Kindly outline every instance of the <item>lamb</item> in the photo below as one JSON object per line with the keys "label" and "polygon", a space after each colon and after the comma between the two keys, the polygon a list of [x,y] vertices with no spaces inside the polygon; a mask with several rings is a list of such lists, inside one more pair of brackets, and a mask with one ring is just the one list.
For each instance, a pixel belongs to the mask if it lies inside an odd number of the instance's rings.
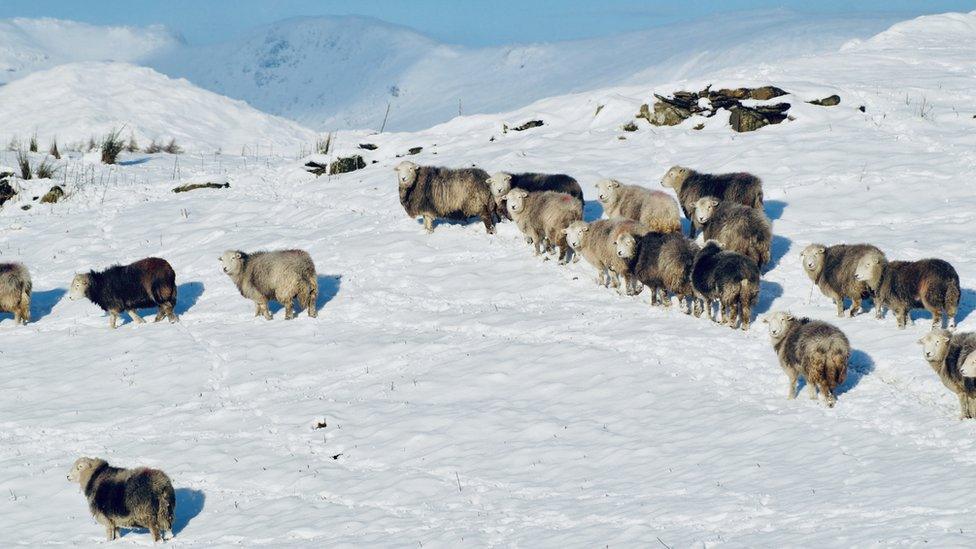
{"label": "lamb", "polygon": [[696,234],[695,206],[700,197],[713,196],[721,200],[763,210],[763,194],[761,180],[754,175],[747,173],[704,174],[683,166],[672,166],[661,180],[662,186],[674,189],[677,195],[685,216],[691,221],[690,237],[694,238]]}
{"label": "lamb", "polygon": [[316,304],[318,293],[318,283],[314,264],[309,254],[303,250],[292,249],[276,251],[261,251],[248,253],[238,250],[227,250],[218,259],[222,264],[222,269],[232,280],[242,296],[255,302],[256,308],[255,316],[262,316],[270,321],[273,317],[268,306],[269,300],[276,300],[285,307],[285,319],[293,319],[296,315],[293,308],[293,301],[297,298],[300,306],[304,306],[309,317],[315,318],[317,314]]}
{"label": "lamb", "polygon": [[134,322],[141,324],[145,322],[135,309],[158,307],[155,323],[166,317],[173,323],[179,320],[174,310],[177,299],[177,289],[174,270],[166,260],[154,257],[149,257],[124,266],[116,265],[100,272],[92,270],[88,273],[75,275],[70,287],[69,298],[73,300],[87,298],[110,314],[110,327],[116,329],[119,314],[126,310]]}
{"label": "lamb", "polygon": [[565,230],[573,221],[582,221],[583,205],[580,200],[566,193],[552,191],[530,192],[520,189],[513,189],[506,194],[504,198],[511,217],[526,236],[527,242],[534,244],[536,255],[540,255],[547,244],[559,248],[558,256],[560,264],[566,264],[569,254]]}
{"label": "lamb", "polygon": [[619,276],[624,276],[626,293],[631,294],[636,292],[627,261],[616,254],[615,241],[622,234],[628,233],[642,236],[645,232],[634,220],[618,219],[603,219],[588,223],[577,221],[570,224],[565,231],[568,245],[577,253],[581,255],[598,270],[597,284],[608,286],[612,283],[615,288],[620,288]]}
{"label": "lamb", "polygon": [[619,181],[611,179],[603,179],[596,184],[598,191],[598,198],[608,218],[621,217],[631,219],[641,224],[648,231],[664,233],[680,232],[681,228],[679,214],[678,204],[671,196],[663,192],[650,190],[636,185],[623,185]]}
{"label": "lamb", "polygon": [[0,312],[14,313],[14,325],[26,325],[30,320],[30,307],[32,288],[32,283],[30,275],[26,267],[19,263],[0,263]]}
{"label": "lamb", "polygon": [[496,206],[487,182],[488,174],[483,170],[475,168],[456,169],[428,166],[420,166],[408,161],[403,161],[394,168],[398,178],[400,202],[408,215],[412,217],[422,216],[425,230],[429,233],[433,231],[434,218],[443,218],[461,220],[476,216],[481,218],[488,234],[495,234],[494,219],[496,212]]}
{"label": "lamb", "polygon": [[957,395],[960,406],[960,419],[976,418],[976,351],[976,333],[953,333],[945,329],[934,328],[917,342],[923,346],[924,357],[946,387]]}
{"label": "lamb", "polygon": [[709,196],[700,198],[695,204],[694,219],[703,230],[705,240],[717,240],[724,249],[740,253],[754,260],[760,270],[771,260],[772,232],[770,222],[762,211],[735,203]]}
{"label": "lamb", "polygon": [[169,478],[164,472],[144,467],[125,469],[110,466],[104,459],[81,457],[75,461],[67,476],[68,481],[79,483],[88,501],[90,511],[95,519],[106,528],[107,539],[111,541],[117,539],[120,528],[145,528],[150,530],[154,541],[165,540],[165,533],[173,529],[176,502],[174,489]]}
{"label": "lamb", "polygon": [[499,216],[505,216],[511,219],[507,208],[505,195],[513,189],[521,189],[529,192],[554,191],[568,194],[576,198],[582,203],[584,199],[581,187],[575,179],[565,174],[524,173],[514,174],[507,172],[495,172],[486,181],[492,193]]}
{"label": "lamb", "polygon": [[886,261],[884,253],[876,247],[868,244],[839,244],[831,246],[815,243],[807,246],[800,254],[802,264],[807,275],[823,294],[835,302],[838,317],[844,316],[845,307],[844,300],[848,298],[853,302],[849,313],[852,318],[862,309],[862,300],[873,295],[867,283],[857,280],[853,275],[861,258],[868,258],[871,263],[881,263]]}
{"label": "lamb", "polygon": [[831,324],[807,318],[797,318],[786,312],[776,312],[762,322],[768,323],[770,335],[781,366],[788,376],[788,399],[795,399],[797,395],[797,382],[800,375],[805,378],[810,398],[816,400],[818,389],[828,407],[833,407],[836,402],[836,390],[846,379],[848,362],[851,352],[849,341],[843,332]]}
{"label": "lamb", "polygon": [[691,269],[699,247],[694,241],[687,239],[680,233],[670,233],[666,234],[651,232],[639,237],[626,233],[619,236],[614,242],[619,257],[629,261],[629,271],[636,280],[651,289],[651,304],[655,305],[659,299],[666,307],[671,305],[671,293],[677,294],[679,304],[684,304],[686,296],[688,300],[686,313],[691,314],[691,300],[694,294],[691,284]]}
{"label": "lamb", "polygon": [[741,329],[748,330],[751,320],[751,309],[757,304],[760,286],[760,276],[758,267],[752,259],[736,252],[723,250],[717,241],[712,240],[706,242],[696,255],[692,267],[691,276],[692,288],[698,301],[695,305],[695,315],[699,317],[706,306],[709,318],[715,320],[712,310],[712,305],[715,300],[719,301],[721,316],[720,322],[735,329],[737,318],[741,319]]}
{"label": "lamb", "polygon": [[892,309],[896,316],[899,328],[905,328],[911,308],[923,307],[932,314],[933,327],[943,327],[947,318],[949,328],[955,328],[955,317],[959,305],[961,292],[958,274],[948,262],[938,259],[926,259],[915,261],[893,261],[889,262],[870,257],[864,257],[858,263],[854,274],[856,280],[867,283],[876,296],[877,314],[878,318],[884,318],[885,307]]}

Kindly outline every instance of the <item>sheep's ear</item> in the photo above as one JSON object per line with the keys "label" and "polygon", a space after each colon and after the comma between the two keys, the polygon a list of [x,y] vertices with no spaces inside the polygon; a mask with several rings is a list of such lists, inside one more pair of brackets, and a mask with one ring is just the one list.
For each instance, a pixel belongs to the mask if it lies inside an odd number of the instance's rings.
{"label": "sheep's ear", "polygon": [[917,342],[919,344],[920,344],[924,345],[925,341],[925,337],[923,335],[923,337],[918,339]]}
{"label": "sheep's ear", "polygon": [[563,234],[567,234],[568,236],[568,228],[563,228],[565,229],[561,229],[561,233]]}
{"label": "sheep's ear", "polygon": [[236,252],[234,255],[235,258],[238,259],[242,258],[242,253],[240,252]]}
{"label": "sheep's ear", "polygon": [[765,317],[761,319],[761,321],[763,324],[767,324],[769,323],[769,319],[766,317]]}

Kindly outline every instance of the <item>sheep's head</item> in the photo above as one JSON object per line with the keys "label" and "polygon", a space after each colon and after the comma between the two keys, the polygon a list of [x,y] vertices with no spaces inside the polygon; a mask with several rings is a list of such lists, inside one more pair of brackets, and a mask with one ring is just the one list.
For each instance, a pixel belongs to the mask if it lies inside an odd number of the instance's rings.
{"label": "sheep's head", "polygon": [[245,260],[245,254],[238,250],[227,250],[217,259],[221,262],[223,272],[232,276],[236,275],[243,271]]}
{"label": "sheep's head", "polygon": [[[923,354],[926,360],[930,362],[940,362],[946,357],[951,339],[952,334],[948,330],[938,329],[934,329],[917,341],[923,348]],[[975,375],[966,377],[976,377]]]}
{"label": "sheep's head", "polygon": [[412,162],[408,161],[402,161],[393,168],[396,173],[399,187],[411,187],[415,182],[417,173],[419,166]]}
{"label": "sheep's head", "polygon": [[825,264],[826,246],[819,244],[809,244],[800,254],[801,262],[806,273],[812,279],[816,279],[821,273]]}
{"label": "sheep's head", "polygon": [[770,336],[773,341],[779,341],[785,337],[792,325],[799,321],[790,313],[783,311],[778,311],[773,313],[761,322],[767,324]]}
{"label": "sheep's head", "polygon": [[91,278],[90,274],[76,274],[73,279],[69,291],[69,300],[76,300],[86,298],[91,282]]}
{"label": "sheep's head", "polygon": [[716,197],[709,196],[703,197],[696,201],[694,211],[694,219],[700,224],[705,224],[712,218],[715,209],[719,204],[720,201]]}
{"label": "sheep's head", "polygon": [[562,231],[567,235],[567,244],[576,251],[581,247],[584,234],[589,230],[588,224],[582,221],[575,221]]}
{"label": "sheep's head", "polygon": [[74,462],[69,471],[67,476],[67,480],[73,482],[80,482],[85,473],[93,470],[105,463],[103,460],[97,458],[81,457]]}
{"label": "sheep's head", "polygon": [[498,172],[491,175],[487,180],[490,189],[493,196],[497,198],[503,198],[511,189],[512,174],[504,172]]}
{"label": "sheep's head", "polygon": [[677,165],[670,168],[662,178],[661,183],[663,187],[679,190],[690,173],[690,169]]}
{"label": "sheep's head", "polygon": [[886,261],[884,256],[875,252],[870,252],[863,255],[858,261],[854,275],[854,277],[857,281],[864,282],[872,289],[877,289]]}
{"label": "sheep's head", "polygon": [[627,233],[623,233],[616,238],[614,243],[615,245],[617,255],[622,258],[627,259],[634,257],[636,249],[636,240],[633,234]]}
{"label": "sheep's head", "polygon": [[965,359],[959,369],[961,375],[965,378],[976,378],[976,352],[971,352]]}
{"label": "sheep's head", "polygon": [[507,207],[510,213],[512,214],[520,212],[524,209],[525,204],[525,200],[528,196],[528,192],[522,189],[513,189],[507,193],[504,197],[507,203]]}
{"label": "sheep's head", "polygon": [[621,186],[621,182],[611,179],[602,179],[595,185],[598,191],[598,199],[602,204],[606,204],[612,202],[614,195]]}

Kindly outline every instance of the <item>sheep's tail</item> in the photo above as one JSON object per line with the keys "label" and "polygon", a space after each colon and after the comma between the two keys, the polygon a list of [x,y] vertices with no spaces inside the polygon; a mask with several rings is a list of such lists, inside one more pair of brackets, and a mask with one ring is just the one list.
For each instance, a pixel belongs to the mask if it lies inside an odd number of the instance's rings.
{"label": "sheep's tail", "polygon": [[846,380],[847,370],[847,364],[850,356],[846,350],[835,349],[831,352],[827,361],[828,371],[833,377],[834,387],[840,386]]}
{"label": "sheep's tail", "polygon": [[315,311],[317,307],[318,291],[318,282],[316,274],[313,271],[306,279],[308,287],[305,306],[308,311]]}
{"label": "sheep's tail", "polygon": [[152,297],[157,304],[170,304],[175,306],[177,295],[177,289],[175,285],[164,280],[157,279],[152,282]]}
{"label": "sheep's tail", "polygon": [[161,532],[172,531],[174,522],[175,510],[175,491],[169,486],[164,492],[159,500],[157,512],[157,526]]}
{"label": "sheep's tail", "polygon": [[763,209],[764,203],[764,195],[762,189],[759,189],[756,194],[754,198],[753,208],[758,209]]}

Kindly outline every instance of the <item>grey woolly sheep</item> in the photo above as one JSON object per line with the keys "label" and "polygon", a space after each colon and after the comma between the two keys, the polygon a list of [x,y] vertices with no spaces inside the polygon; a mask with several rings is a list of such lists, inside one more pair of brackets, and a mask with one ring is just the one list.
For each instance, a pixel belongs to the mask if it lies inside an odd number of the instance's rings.
{"label": "grey woolly sheep", "polygon": [[647,189],[636,185],[625,185],[616,180],[610,179],[604,179],[595,184],[598,191],[598,198],[608,218],[620,217],[635,220],[648,231],[664,233],[680,232],[681,228],[678,205],[674,198],[664,192]]}
{"label": "grey woolly sheep", "polygon": [[507,172],[496,172],[486,179],[494,199],[499,216],[506,216],[510,219],[506,203],[505,196],[511,189],[521,189],[529,192],[554,191],[568,194],[578,199],[582,204],[584,200],[581,187],[575,179],[565,174],[524,173],[514,174]]}
{"label": "grey woolly sheep", "polygon": [[925,359],[946,387],[957,395],[960,406],[960,419],[976,418],[976,351],[976,333],[955,333],[939,328],[934,328],[931,332],[919,339],[918,343],[922,345]]}
{"label": "grey woolly sheep", "polygon": [[494,233],[494,218],[496,214],[496,206],[487,182],[488,174],[483,170],[475,168],[454,169],[430,166],[420,166],[408,161],[403,161],[394,168],[398,179],[400,201],[407,214],[412,217],[423,216],[425,231],[432,233],[434,218],[461,220],[476,216],[481,218],[489,235]]}
{"label": "grey woolly sheep", "polygon": [[107,540],[112,541],[118,537],[119,528],[149,528],[154,541],[165,540],[165,531],[172,531],[175,513],[175,492],[168,476],[161,471],[142,467],[134,469],[123,469],[110,466],[104,459],[81,457],[72,466],[67,476],[69,481],[79,483],[86,497],[93,517],[106,528]]}
{"label": "grey woolly sheep", "polygon": [[740,204],[761,210],[763,206],[763,195],[761,179],[748,173],[705,174],[683,166],[672,166],[661,180],[662,186],[674,189],[686,217],[691,222],[690,237],[695,237],[697,227],[694,217],[696,202],[702,197],[713,196],[721,200]]}
{"label": "grey woolly sheep", "polygon": [[771,260],[772,229],[769,221],[761,210],[726,201],[721,201],[714,197],[703,197],[696,202],[694,217],[699,226],[703,228],[704,238],[708,240],[716,240],[721,244],[723,249],[740,253],[755,261],[760,270]]}
{"label": "grey woolly sheep", "polygon": [[293,249],[277,251],[247,253],[237,250],[228,250],[219,258],[224,272],[230,277],[243,297],[253,300],[256,304],[256,316],[263,316],[268,320],[273,319],[267,303],[271,300],[278,300],[285,308],[285,318],[290,319],[296,316],[293,307],[293,301],[297,298],[300,305],[306,308],[309,317],[317,317],[316,301],[318,294],[318,285],[314,263],[308,253],[302,250]]}
{"label": "grey woolly sheep", "polygon": [[797,382],[800,375],[805,378],[810,398],[816,400],[818,389],[828,407],[833,407],[836,402],[836,390],[846,379],[848,363],[851,352],[849,341],[843,332],[831,324],[807,318],[797,318],[786,312],[776,312],[762,321],[768,324],[770,335],[781,366],[789,377],[788,398],[793,400],[797,395]]}
{"label": "grey woolly sheep", "polygon": [[695,315],[700,316],[702,311],[707,307],[709,319],[715,320],[712,310],[713,301],[718,300],[720,307],[721,318],[720,322],[734,328],[740,318],[742,330],[748,330],[751,320],[751,309],[757,304],[760,287],[760,276],[758,267],[752,259],[736,252],[724,251],[716,241],[707,241],[696,255],[691,272],[692,288],[698,301],[695,305]]}
{"label": "grey woolly sheep", "polygon": [[877,247],[867,244],[841,244],[830,246],[815,243],[807,246],[800,254],[804,270],[809,278],[821,291],[826,296],[835,302],[838,317],[844,316],[845,307],[844,302],[846,298],[853,300],[849,315],[853,318],[862,308],[862,300],[872,295],[871,289],[866,282],[859,281],[853,276],[858,264],[862,258],[869,258],[873,265],[885,262],[885,256]]}
{"label": "grey woolly sheep", "polygon": [[0,312],[14,313],[14,325],[26,325],[30,320],[30,307],[32,288],[32,283],[30,275],[26,267],[19,263],[0,263]]}
{"label": "grey woolly sheep", "polygon": [[947,319],[949,328],[955,327],[955,316],[959,305],[961,292],[958,274],[948,262],[938,259],[926,259],[915,261],[879,261],[875,258],[865,257],[860,260],[855,271],[855,279],[867,283],[876,296],[877,316],[883,319],[885,308],[889,308],[895,313],[899,328],[905,328],[911,308],[923,307],[932,314],[933,327],[943,327]]}
{"label": "grey woolly sheep", "polygon": [[680,232],[666,234],[651,232],[641,236],[624,233],[614,241],[618,256],[629,261],[629,270],[634,279],[650,288],[652,306],[659,301],[666,306],[671,306],[671,293],[677,295],[679,303],[684,305],[688,297],[687,313],[691,313],[691,300],[694,294],[691,284],[691,269],[699,247],[695,242],[684,237]]}
{"label": "grey woolly sheep", "polygon": [[597,283],[606,286],[612,285],[616,288],[620,287],[619,277],[624,276],[626,293],[631,294],[636,291],[629,269],[628,261],[616,254],[615,240],[622,234],[627,233],[641,235],[645,232],[635,221],[623,219],[602,219],[589,223],[575,221],[566,228],[567,242],[574,252],[583,256],[598,272]]}
{"label": "grey woolly sheep", "polygon": [[552,191],[530,192],[520,189],[513,189],[504,196],[511,217],[530,243],[534,244],[536,255],[540,255],[547,245],[557,247],[560,264],[566,264],[569,254],[565,230],[572,222],[582,220],[583,208],[581,201],[565,193]]}

